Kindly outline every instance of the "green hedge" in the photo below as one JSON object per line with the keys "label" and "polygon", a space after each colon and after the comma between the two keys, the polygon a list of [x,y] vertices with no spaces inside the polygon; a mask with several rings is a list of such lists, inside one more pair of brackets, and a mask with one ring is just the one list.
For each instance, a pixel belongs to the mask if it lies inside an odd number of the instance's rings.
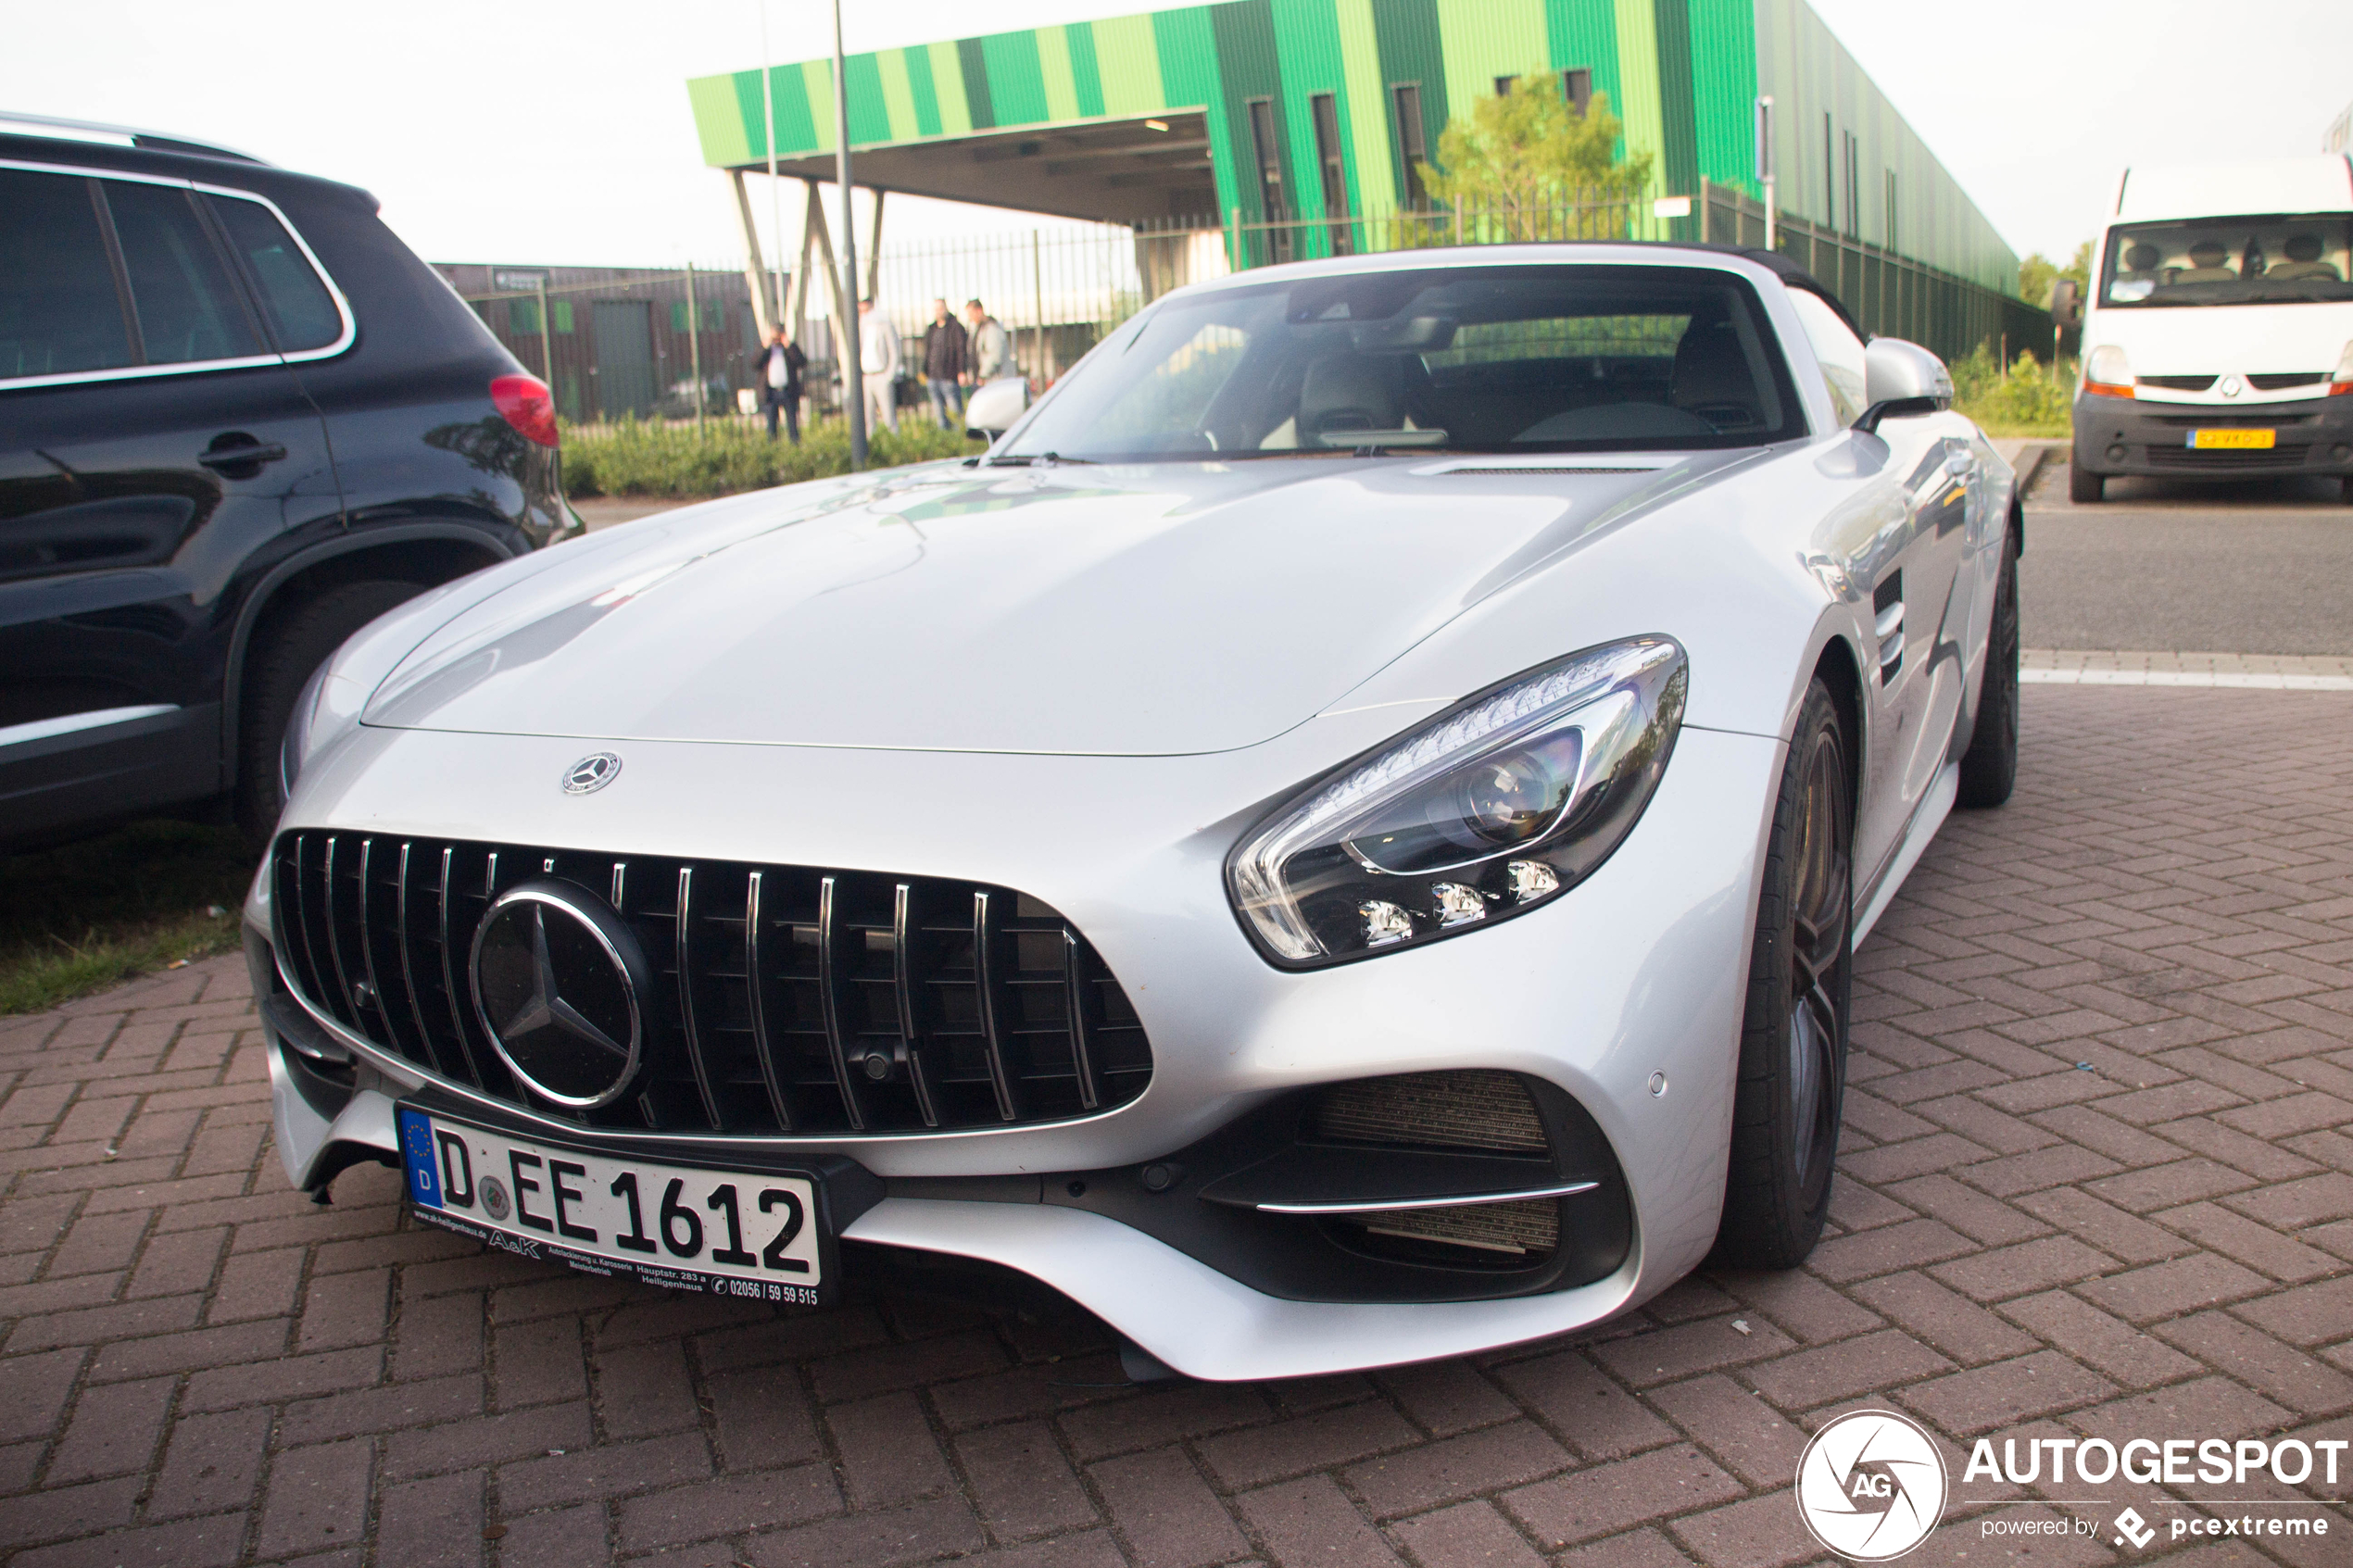
{"label": "green hedge", "polygon": [[2022,352],[2012,364],[2006,379],[1996,357],[1982,343],[1969,356],[1950,365],[1956,389],[1955,407],[1996,436],[2066,437],[2071,433],[2070,411],[2075,380],[2074,364],[2062,360],[2055,376],[2050,369],[2041,366],[2031,353]]}
{"label": "green hedge", "polygon": [[[833,420],[804,430],[800,444],[768,440],[764,423],[715,418],[698,431],[692,423],[630,420],[591,429],[567,428],[562,440],[564,490],[573,497],[610,495],[713,496],[848,473],[849,447],[846,422]],[[899,433],[881,429],[871,433],[869,467],[881,468],[982,451],[982,444],[937,427],[926,414],[905,410]]]}

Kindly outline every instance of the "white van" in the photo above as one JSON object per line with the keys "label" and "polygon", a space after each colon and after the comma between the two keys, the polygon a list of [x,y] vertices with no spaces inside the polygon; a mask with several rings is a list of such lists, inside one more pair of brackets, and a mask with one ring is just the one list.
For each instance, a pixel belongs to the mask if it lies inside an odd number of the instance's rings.
{"label": "white van", "polygon": [[2353,501],[2353,164],[2337,155],[2249,162],[2134,167],[2126,170],[2094,261],[2082,336],[2082,367],[2073,408],[2072,500],[2099,501],[2107,477],[2122,473],[2197,479],[2309,474],[2335,479]]}

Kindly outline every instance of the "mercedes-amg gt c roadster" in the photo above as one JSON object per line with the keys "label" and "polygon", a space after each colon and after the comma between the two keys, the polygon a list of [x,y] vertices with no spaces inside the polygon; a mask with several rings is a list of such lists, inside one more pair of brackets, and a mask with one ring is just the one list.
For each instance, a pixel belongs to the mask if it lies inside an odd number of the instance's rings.
{"label": "mercedes-amg gt c roadster", "polygon": [[2019,509],[2013,471],[1951,402],[1944,364],[1913,344],[1865,338],[1818,283],[1768,252],[1583,243],[1426,250],[1269,268],[1175,291],[1115,329],[1031,408],[1017,383],[982,390],[973,422],[1003,427],[984,457],[749,494],[613,528],[422,594],[353,637],[301,699],[283,758],[289,802],[244,915],[270,1040],[277,1143],[295,1185],[316,1191],[358,1160],[400,1164],[416,1219],[580,1268],[776,1303],[825,1304],[851,1244],[993,1261],[1074,1298],[1168,1368],[1215,1380],[1315,1374],[1456,1354],[1598,1323],[1699,1265],[1792,1266],[1822,1230],[1841,1120],[1853,955],[1952,808],[2001,803],[2016,769]]}

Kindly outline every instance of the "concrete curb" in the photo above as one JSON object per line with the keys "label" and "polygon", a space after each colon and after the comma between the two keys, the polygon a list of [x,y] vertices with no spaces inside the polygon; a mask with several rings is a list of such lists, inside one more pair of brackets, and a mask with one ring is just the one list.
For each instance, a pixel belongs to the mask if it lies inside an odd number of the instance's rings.
{"label": "concrete curb", "polygon": [[2022,495],[2030,491],[2045,467],[2062,457],[2069,444],[2065,441],[2048,438],[2003,438],[1990,444],[2016,470],[2018,491]]}

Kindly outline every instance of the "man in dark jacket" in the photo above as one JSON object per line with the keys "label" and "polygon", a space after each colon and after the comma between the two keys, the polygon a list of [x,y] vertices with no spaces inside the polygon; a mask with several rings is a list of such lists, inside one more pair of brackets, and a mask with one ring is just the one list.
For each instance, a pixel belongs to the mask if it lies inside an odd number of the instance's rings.
{"label": "man in dark jacket", "polygon": [[967,369],[967,336],[964,327],[953,316],[944,299],[935,299],[935,317],[925,334],[924,358],[925,379],[934,415],[943,429],[961,428],[963,408],[962,379]]}
{"label": "man in dark jacket", "polygon": [[772,332],[769,344],[754,352],[752,359],[753,379],[766,414],[769,437],[773,441],[777,438],[780,411],[793,444],[799,444],[799,405],[802,393],[802,374],[808,363],[807,357],[781,325]]}

